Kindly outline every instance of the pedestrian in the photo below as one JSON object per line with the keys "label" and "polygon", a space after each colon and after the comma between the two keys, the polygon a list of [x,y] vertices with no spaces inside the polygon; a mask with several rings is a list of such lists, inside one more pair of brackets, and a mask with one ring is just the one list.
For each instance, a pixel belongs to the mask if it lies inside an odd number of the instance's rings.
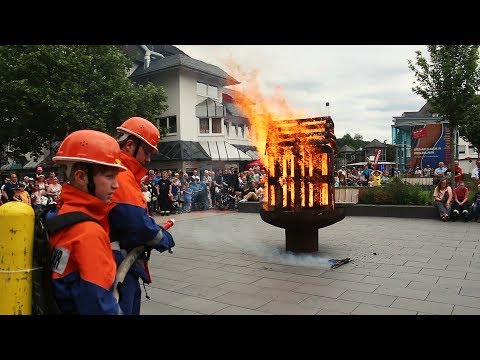
{"label": "pedestrian", "polygon": [[50,249],[55,260],[52,275],[55,300],[61,313],[71,315],[113,315],[123,313],[111,290],[115,280],[116,270],[115,260],[111,250],[108,229],[107,215],[111,207],[110,201],[113,193],[118,188],[117,173],[126,169],[120,163],[120,149],[115,139],[104,133],[92,130],[80,130],[67,135],[53,158],[54,162],[63,166],[67,182],[63,185],[61,197],[57,205],[59,215],[80,211],[97,220],[80,222],[62,229],[50,236]]}
{"label": "pedestrian", "polygon": [[[154,219],[148,214],[146,200],[141,189],[141,181],[147,172],[145,165],[150,162],[151,153],[158,153],[157,147],[160,137],[159,129],[148,120],[140,117],[132,117],[123,122],[117,129],[118,133],[116,138],[121,148],[120,160],[122,164],[128,169],[118,175],[119,188],[113,195],[112,200],[115,204],[108,216],[110,228],[110,239],[117,265],[118,267],[124,259],[126,254],[138,246],[145,245],[159,251],[164,251],[160,243],[163,237],[171,238],[170,234],[156,223]],[[148,268],[147,260],[149,256],[149,250],[141,255],[131,267],[126,275],[119,293],[120,297],[119,303],[125,314],[140,315],[141,292],[139,279],[148,284],[152,282]]]}

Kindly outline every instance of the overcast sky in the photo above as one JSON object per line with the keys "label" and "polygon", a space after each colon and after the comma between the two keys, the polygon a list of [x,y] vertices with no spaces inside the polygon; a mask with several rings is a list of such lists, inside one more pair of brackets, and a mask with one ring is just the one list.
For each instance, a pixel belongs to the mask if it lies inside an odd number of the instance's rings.
{"label": "overcast sky", "polygon": [[[282,89],[286,100],[292,109],[304,112],[309,116],[317,116],[326,115],[326,102],[329,102],[329,115],[333,118],[337,139],[348,133],[353,137],[357,132],[366,140],[370,141],[374,139],[391,144],[391,124],[394,116],[401,116],[404,111],[417,111],[426,103],[422,97],[412,92],[414,77],[413,72],[409,69],[407,60],[415,60],[415,51],[420,50],[424,56],[429,56],[425,46],[419,45],[238,45],[175,45],[190,57],[218,66],[228,73],[233,75],[229,70],[230,58],[246,72],[257,71],[257,77],[263,96],[267,98],[273,96],[275,87]],[[238,75],[234,77],[244,85],[250,80]]]}

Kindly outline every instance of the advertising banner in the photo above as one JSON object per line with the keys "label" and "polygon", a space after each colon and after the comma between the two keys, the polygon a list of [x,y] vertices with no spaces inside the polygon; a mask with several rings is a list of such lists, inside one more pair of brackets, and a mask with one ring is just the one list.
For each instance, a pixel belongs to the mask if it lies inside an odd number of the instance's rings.
{"label": "advertising banner", "polygon": [[444,123],[436,124],[417,125],[412,128],[412,147],[411,166],[414,170],[417,167],[422,168],[429,164],[432,168],[438,167],[438,163],[442,160],[445,164],[450,163],[450,145],[451,147],[450,134],[448,124]]}

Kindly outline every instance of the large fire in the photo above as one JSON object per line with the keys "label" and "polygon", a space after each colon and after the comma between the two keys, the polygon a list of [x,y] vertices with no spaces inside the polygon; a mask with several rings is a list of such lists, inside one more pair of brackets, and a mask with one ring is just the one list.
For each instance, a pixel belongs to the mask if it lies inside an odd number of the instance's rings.
{"label": "large fire", "polygon": [[313,209],[326,206],[330,208],[334,208],[333,173],[333,156],[336,149],[333,122],[330,117],[307,117],[305,111],[293,110],[288,104],[282,90],[278,87],[271,99],[266,99],[261,93],[256,71],[246,75],[247,81],[242,80],[243,87],[241,91],[242,95],[235,98],[235,103],[250,121],[249,136],[259,153],[262,163],[267,167],[268,177],[264,192],[266,202],[264,206],[264,210],[290,210]]}

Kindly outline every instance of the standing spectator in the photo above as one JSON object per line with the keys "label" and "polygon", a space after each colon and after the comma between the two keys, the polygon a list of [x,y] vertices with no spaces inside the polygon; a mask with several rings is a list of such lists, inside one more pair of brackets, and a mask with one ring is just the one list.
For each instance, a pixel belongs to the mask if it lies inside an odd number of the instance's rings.
{"label": "standing spectator", "polygon": [[477,159],[476,162],[476,167],[472,170],[471,177],[473,179],[476,181],[479,181],[480,165],[480,159]]}
{"label": "standing spectator", "polygon": [[463,181],[460,181],[458,186],[453,191],[453,195],[452,210],[451,215],[452,221],[455,221],[457,217],[461,214],[465,222],[467,222],[469,215],[468,211],[469,203],[468,205],[469,190],[465,185]]}
{"label": "standing spectator", "polygon": [[209,170],[205,170],[204,173],[204,175],[202,179],[202,183],[205,184],[207,191],[207,197],[208,207],[209,209],[212,208],[212,204],[211,191],[210,191],[212,179],[210,176],[210,174]]}
{"label": "standing spectator", "polygon": [[9,202],[13,200],[14,191],[18,189],[19,188],[19,184],[18,180],[17,175],[16,173],[12,172],[9,177],[10,180],[5,182],[3,190]]}
{"label": "standing spectator", "polygon": [[183,205],[183,211],[188,213],[191,212],[191,203],[192,199],[193,191],[190,187],[188,182],[186,182],[183,186],[183,200],[184,198]]}
{"label": "standing spectator", "polygon": [[193,173],[189,179],[189,182],[192,182],[193,180],[197,180],[199,184],[200,180],[200,176],[199,178],[197,170],[193,170]]}
{"label": "standing spectator", "polygon": [[38,166],[37,169],[37,171],[35,175],[35,180],[39,180],[38,179],[41,174],[44,178],[46,176],[43,173],[43,168],[40,166]]}
{"label": "standing spectator", "polygon": [[158,203],[160,211],[160,216],[166,216],[170,215],[171,203],[170,197],[172,194],[172,183],[168,177],[167,171],[163,170],[161,173],[161,178],[158,182]]}
{"label": "standing spectator", "polygon": [[[110,211],[108,217],[110,228],[110,242],[118,266],[123,262],[126,253],[139,246],[147,245],[152,249],[159,251],[166,250],[160,243],[163,237],[171,240],[171,235],[156,223],[154,219],[149,215],[145,198],[140,187],[140,181],[147,172],[144,165],[150,161],[151,153],[159,153],[157,148],[160,137],[159,129],[148,120],[138,117],[134,117],[126,120],[121,126],[117,127],[117,140],[121,149],[120,157],[121,163],[127,170],[118,174],[119,187],[112,196],[113,207]],[[120,292],[120,305],[125,314],[140,315],[141,292],[139,278],[145,283],[152,283],[148,267],[148,253],[143,253],[130,268],[124,279],[122,288]]]}
{"label": "standing spectator", "polygon": [[459,162],[460,161],[456,160],[454,162],[455,169],[454,167],[455,177],[455,187],[459,186],[459,184],[462,180],[462,177],[463,171],[461,167],[459,167]]}
{"label": "standing spectator", "polygon": [[433,194],[434,198],[434,205],[439,212],[440,219],[443,221],[448,221],[451,207],[451,204],[453,196],[451,187],[448,184],[447,178],[444,177],[439,179],[439,181],[435,189]]}
{"label": "standing spectator", "polygon": [[42,195],[45,196],[47,195],[47,185],[44,180],[45,176],[46,175],[41,174],[39,175],[38,175],[36,183],[40,186],[39,187],[40,191],[42,191]]}
{"label": "standing spectator", "polygon": [[43,208],[42,201],[42,197],[43,197],[42,193],[39,188],[38,184],[35,184],[32,192],[30,196],[31,198],[31,204],[34,209],[39,211]]}
{"label": "standing spectator", "polygon": [[62,189],[62,185],[59,182],[57,177],[54,177],[51,184],[47,186],[47,190],[46,188],[47,193],[47,197],[50,199],[55,195],[60,195]]}
{"label": "standing spectator", "polygon": [[370,176],[373,171],[371,167],[367,166],[369,165],[367,164],[364,165],[364,169],[362,173],[362,174],[365,179],[363,186],[368,186],[369,184]]}
{"label": "standing spectator", "polygon": [[[45,179],[46,185],[47,183],[47,186],[53,183],[55,178],[56,178],[56,176],[55,172],[51,171],[50,170],[48,178]],[[57,181],[58,183],[58,178]]]}

